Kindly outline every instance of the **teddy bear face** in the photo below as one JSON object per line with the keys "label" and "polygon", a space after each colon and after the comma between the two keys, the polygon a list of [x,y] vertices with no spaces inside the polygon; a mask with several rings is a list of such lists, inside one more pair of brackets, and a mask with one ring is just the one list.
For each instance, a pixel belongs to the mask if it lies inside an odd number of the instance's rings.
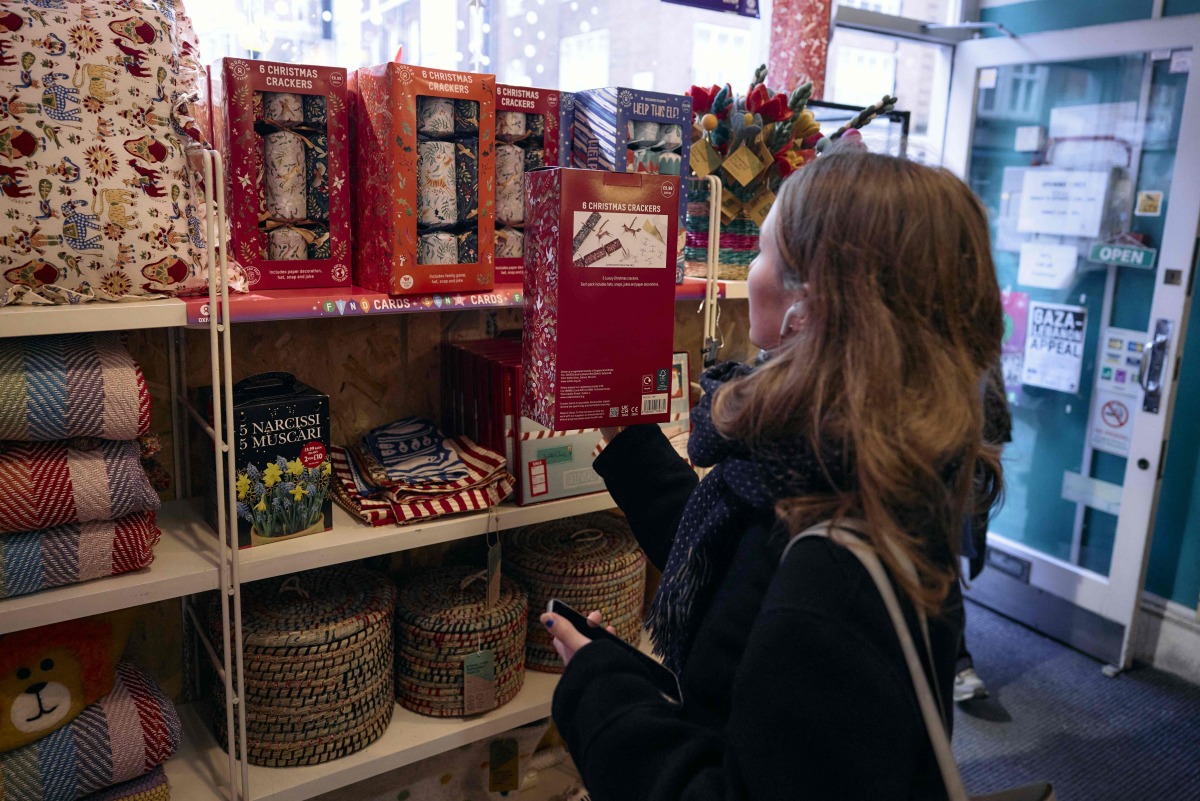
{"label": "teddy bear face", "polygon": [[82,665],[75,654],[63,647],[42,651],[35,659],[10,667],[0,679],[0,697],[8,707],[0,720],[0,739],[21,745],[36,741],[79,714],[86,704]]}

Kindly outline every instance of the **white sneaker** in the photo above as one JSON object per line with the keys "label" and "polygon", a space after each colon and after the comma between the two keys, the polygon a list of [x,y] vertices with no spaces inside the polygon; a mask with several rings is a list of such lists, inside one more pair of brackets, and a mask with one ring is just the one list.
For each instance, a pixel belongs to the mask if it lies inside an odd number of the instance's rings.
{"label": "white sneaker", "polygon": [[968,667],[956,674],[953,691],[953,701],[960,702],[988,697],[988,691],[984,683],[972,667]]}

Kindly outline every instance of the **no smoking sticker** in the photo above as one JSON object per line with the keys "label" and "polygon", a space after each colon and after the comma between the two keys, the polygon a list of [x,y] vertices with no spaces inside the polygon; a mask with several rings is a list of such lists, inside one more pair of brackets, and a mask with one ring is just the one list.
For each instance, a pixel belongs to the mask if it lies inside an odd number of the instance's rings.
{"label": "no smoking sticker", "polygon": [[1110,400],[1104,404],[1101,412],[1103,423],[1108,426],[1114,428],[1121,428],[1129,421],[1129,409],[1122,401],[1116,400]]}
{"label": "no smoking sticker", "polygon": [[1091,444],[1095,449],[1119,456],[1127,456],[1130,448],[1130,435],[1135,408],[1136,398],[1116,393],[1106,389],[1098,388],[1090,430]]}

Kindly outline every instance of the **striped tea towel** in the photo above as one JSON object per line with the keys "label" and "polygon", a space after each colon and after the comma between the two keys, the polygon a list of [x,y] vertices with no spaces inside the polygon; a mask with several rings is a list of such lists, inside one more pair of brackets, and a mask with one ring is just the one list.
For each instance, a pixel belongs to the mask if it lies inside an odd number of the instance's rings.
{"label": "striped tea towel", "polygon": [[157,685],[134,665],[124,662],[117,664],[115,684],[111,693],[86,708],[68,725],[33,743],[0,755],[0,798],[27,801],[75,801],[91,793],[146,774],[169,758],[180,744],[181,726],[176,709]]}
{"label": "striped tea towel", "polygon": [[146,775],[87,796],[83,801],[170,801],[170,794],[166,774],[160,765]]}
{"label": "striped tea towel", "polygon": [[416,417],[408,417],[374,429],[363,436],[362,445],[378,464],[379,473],[373,476],[377,483],[397,482],[412,485],[453,482],[465,478],[468,472],[448,438],[430,421]]}
{"label": "striped tea towel", "polygon": [[335,497],[342,506],[371,525],[403,524],[419,520],[428,520],[447,514],[484,509],[498,504],[514,492],[515,480],[504,468],[504,459],[464,438],[456,438],[453,443],[473,478],[470,482],[440,494],[417,494],[399,495],[390,491],[374,497],[364,497],[357,488],[366,481],[345,448],[331,447],[330,454],[335,479],[334,486]]}
{"label": "striped tea towel", "polygon": [[120,442],[87,438],[51,443],[28,443],[0,442],[0,533],[32,531],[72,523],[115,519],[134,513],[158,509],[160,502],[141,465],[139,444],[135,441]]}
{"label": "striped tea towel", "polygon": [[131,571],[148,566],[153,560],[153,548],[161,538],[154,511],[133,513],[114,521],[93,521],[0,536],[0,599]]}
{"label": "striped tea towel", "polygon": [[26,337],[0,340],[0,439],[23,441],[50,441],[76,437],[97,437],[114,440],[131,440],[148,432],[150,418],[150,397],[142,370],[124,346],[117,332]]}

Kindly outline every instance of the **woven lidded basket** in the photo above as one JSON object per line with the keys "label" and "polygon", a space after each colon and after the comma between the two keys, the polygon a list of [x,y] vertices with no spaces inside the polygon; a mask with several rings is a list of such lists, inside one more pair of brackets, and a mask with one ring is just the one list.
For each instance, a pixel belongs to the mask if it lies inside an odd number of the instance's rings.
{"label": "woven lidded basket", "polygon": [[[248,584],[243,591],[243,661],[249,762],[260,766],[281,767],[318,764],[350,754],[370,744],[386,730],[393,710],[393,612],[397,592],[394,584],[384,576],[354,566],[337,566]],[[224,687],[214,679],[213,718],[218,740],[225,741]],[[214,635],[220,632],[220,598],[214,598],[209,607],[209,629]]]}
{"label": "woven lidded basket", "polygon": [[498,707],[513,699],[523,686],[525,665],[525,632],[529,601],[519,584],[502,575],[499,601],[489,610],[486,605],[486,580],[480,572],[465,566],[448,566],[429,571],[401,583],[396,608],[396,701],[406,708],[422,714],[439,717],[464,715],[464,657],[489,649],[495,658],[496,702]]}
{"label": "woven lidded basket", "polygon": [[529,668],[547,672],[562,672],[561,660],[553,647],[552,639],[539,620],[550,599],[557,598],[584,614],[598,609],[622,639],[636,644],[642,623],[646,570],[646,559],[623,517],[612,513],[596,513],[534,525],[514,532],[505,545],[505,570],[524,586],[529,595],[529,605],[526,661]]}
{"label": "woven lidded basket", "polygon": [[[721,280],[746,280],[750,264],[759,252],[760,227],[743,210],[727,224],[718,219],[720,231],[717,278]],[[708,183],[692,179],[689,183],[684,254],[686,275],[696,277],[707,277],[708,239],[711,222],[709,215],[710,188]]]}

